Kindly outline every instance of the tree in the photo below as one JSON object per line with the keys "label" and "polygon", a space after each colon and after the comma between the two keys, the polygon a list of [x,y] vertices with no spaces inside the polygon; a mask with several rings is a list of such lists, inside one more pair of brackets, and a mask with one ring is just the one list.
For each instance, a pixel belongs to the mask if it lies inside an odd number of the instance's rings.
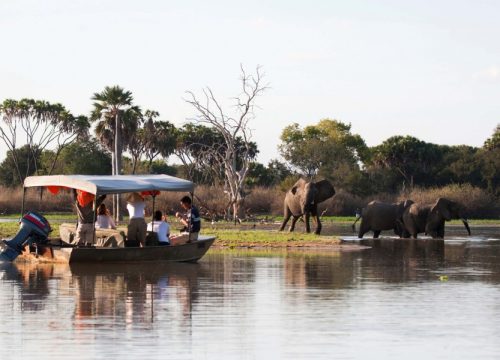
{"label": "tree", "polygon": [[208,87],[203,90],[203,100],[199,100],[192,91],[187,92],[189,98],[185,101],[194,107],[197,113],[193,120],[212,128],[220,135],[223,141],[223,149],[219,144],[215,144],[213,160],[222,171],[224,176],[226,190],[229,198],[228,202],[235,220],[241,215],[241,207],[244,197],[243,187],[249,170],[250,164],[256,151],[251,140],[251,130],[248,124],[254,117],[255,100],[265,91],[266,86],[262,84],[262,74],[259,66],[253,75],[246,74],[245,70],[241,67],[241,78],[242,92],[235,100],[237,113],[233,116],[224,111],[221,104],[216,98],[212,90]]}
{"label": "tree", "polygon": [[434,165],[436,169],[435,174],[436,184],[439,186],[443,186],[452,183],[459,183],[461,184],[468,183],[475,186],[482,186],[481,162],[478,155],[479,153],[479,148],[463,145],[456,146],[438,145],[443,154],[441,162]]}
{"label": "tree", "polygon": [[267,167],[260,163],[256,162],[252,162],[249,171],[247,178],[246,184],[251,187],[252,186],[275,186],[279,184],[286,178],[293,174],[290,170],[286,165],[275,159],[270,161],[267,166]]}
{"label": "tree", "polygon": [[415,184],[426,185],[436,185],[436,178],[437,164],[442,164],[443,153],[442,149],[437,145],[425,142],[411,136],[393,136],[386,140],[380,145],[373,148],[373,153],[372,164],[398,173],[404,187],[409,186],[411,189]]}
{"label": "tree", "polygon": [[303,129],[296,123],[286,127],[283,131],[281,137],[282,142],[279,146],[279,150],[284,159],[294,168],[304,175],[310,178],[319,175],[331,180],[338,186],[348,189],[353,187],[349,180],[361,176],[360,166],[368,161],[369,155],[368,149],[364,141],[359,135],[351,133],[351,125],[337,120],[324,119],[315,125],[307,126]]}
{"label": "tree", "polygon": [[[128,142],[124,141],[124,135],[132,135],[137,130],[139,122],[142,116],[139,108],[132,105],[133,101],[132,93],[118,86],[109,87],[107,85],[101,93],[94,93],[92,100],[95,100],[94,108],[91,114],[91,120],[97,122],[95,131],[98,138],[112,153],[113,169],[113,174],[120,174],[122,165],[122,154]],[[127,136],[125,140],[129,140]]]}
{"label": "tree", "polygon": [[[94,93],[92,100],[94,100],[94,108],[91,114],[91,120],[97,123],[95,130],[97,136],[104,146],[110,150],[112,155],[112,173],[118,175],[122,173],[122,154],[127,145],[128,138],[137,131],[142,115],[139,107],[133,105],[133,100],[132,93],[118,86],[109,87],[107,85],[101,93]],[[119,206],[119,195],[114,195],[113,211],[118,222],[121,216]]]}
{"label": "tree", "polygon": [[[0,165],[0,183],[5,186],[10,187],[21,185],[23,180],[19,176],[19,172],[26,176],[30,176],[34,174],[36,168],[34,163],[40,160],[39,158],[34,158],[32,155],[32,151],[28,145],[24,145],[15,151],[16,156],[12,150],[8,150],[5,158]],[[40,154],[37,150],[34,154]]]}
{"label": "tree", "polygon": [[151,171],[153,162],[159,155],[166,159],[172,154],[173,154],[176,147],[176,129],[174,125],[167,121],[158,121],[154,122],[151,120],[147,120],[144,126],[145,145],[145,155]]}
{"label": "tree", "polygon": [[492,150],[500,148],[500,124],[498,124],[492,136],[486,140],[483,147],[488,150]]}
{"label": "tree", "polygon": [[145,114],[146,120],[141,128],[138,129],[131,137],[128,143],[128,150],[132,157],[132,173],[136,172],[137,166],[141,158],[145,156],[148,162],[149,171],[152,171],[153,162],[159,155],[166,159],[174,152],[176,145],[176,139],[177,133],[174,125],[167,121],[154,121],[153,118],[159,115],[157,112],[152,112],[148,110]]}
{"label": "tree", "polygon": [[[105,150],[93,139],[77,141],[66,147],[61,151],[58,161],[54,169],[54,174],[78,174],[101,175],[106,175],[111,174],[111,157],[109,152]],[[44,159],[52,156],[52,152],[45,152],[42,156]]]}
{"label": "tree", "polygon": [[[19,181],[21,184],[26,176],[33,173],[40,174],[40,166],[39,162],[42,152],[52,147],[56,148],[51,164],[45,172],[51,174],[60,153],[65,147],[77,139],[87,138],[90,124],[85,116],[74,117],[62,104],[52,104],[43,100],[24,99],[18,100],[7,99],[0,106],[0,112],[3,121],[0,127],[0,137],[4,142],[11,153],[13,163]],[[26,139],[22,144],[27,146],[28,151],[22,154],[28,157],[25,161],[20,158],[18,139],[19,136]],[[21,162],[34,166],[34,172],[28,167],[21,172]]]}
{"label": "tree", "polygon": [[482,149],[480,150],[478,155],[481,161],[481,172],[486,188],[492,193],[496,195],[500,195],[500,125],[496,127],[496,128],[492,136],[486,140]]}

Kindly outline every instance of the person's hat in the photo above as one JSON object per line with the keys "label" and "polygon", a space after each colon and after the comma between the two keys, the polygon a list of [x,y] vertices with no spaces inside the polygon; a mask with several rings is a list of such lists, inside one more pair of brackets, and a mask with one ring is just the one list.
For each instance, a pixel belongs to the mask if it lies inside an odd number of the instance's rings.
{"label": "person's hat", "polygon": [[137,192],[133,192],[129,194],[126,199],[127,202],[132,204],[134,203],[143,202],[144,200],[142,196]]}

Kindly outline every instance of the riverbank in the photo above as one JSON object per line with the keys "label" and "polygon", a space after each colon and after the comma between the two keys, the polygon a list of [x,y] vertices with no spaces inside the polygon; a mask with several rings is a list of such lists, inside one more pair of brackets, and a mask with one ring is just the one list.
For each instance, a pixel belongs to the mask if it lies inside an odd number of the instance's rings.
{"label": "riverbank", "polygon": [[[208,234],[215,235],[217,239],[213,246],[217,248],[234,248],[238,247],[245,248],[263,247],[270,248],[303,247],[328,247],[340,245],[340,241],[337,237],[331,236],[320,236],[298,232],[291,233],[287,232],[278,232],[275,230],[251,230],[243,228],[237,229],[222,229],[208,228],[202,232]],[[18,225],[15,221],[10,223],[0,223],[0,239],[11,238],[18,232]],[[57,237],[59,233],[59,223],[51,223],[52,229],[51,237]],[[126,227],[122,229],[126,232]]]}
{"label": "riverbank", "polygon": [[[290,234],[287,230],[279,233],[280,219],[270,219],[251,222],[245,222],[235,225],[231,222],[224,221],[212,223],[205,221],[201,233],[214,235],[218,238],[212,247],[217,248],[303,248],[329,248],[327,249],[350,247],[341,243],[339,237],[343,235],[355,235],[350,228],[354,218],[351,217],[323,217],[322,221],[324,225],[322,236],[304,233],[304,224],[299,222],[296,231]],[[13,237],[17,232],[19,227],[17,221],[18,217],[2,217],[0,220],[0,238],[4,239]],[[59,227],[62,222],[76,222],[75,216],[71,214],[59,214],[46,214],[50,222],[53,230],[50,237],[59,237]],[[471,227],[473,232],[475,227],[487,228],[500,226],[500,220],[470,220]],[[447,223],[446,228],[462,230],[463,226],[460,221],[456,220]],[[171,226],[174,234],[181,226],[179,222],[172,221]],[[120,228],[126,232],[126,220]],[[3,219],[11,221],[1,222]]]}

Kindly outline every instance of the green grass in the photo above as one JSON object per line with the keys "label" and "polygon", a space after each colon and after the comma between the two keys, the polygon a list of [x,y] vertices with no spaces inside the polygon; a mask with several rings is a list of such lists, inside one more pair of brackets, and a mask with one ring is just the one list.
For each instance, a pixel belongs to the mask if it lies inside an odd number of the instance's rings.
{"label": "green grass", "polygon": [[[317,245],[326,245],[338,242],[335,237],[318,236],[313,234],[308,234],[298,231],[293,233],[285,232],[278,232],[274,230],[248,229],[248,226],[243,226],[239,229],[234,229],[233,222],[218,222],[216,227],[210,227],[206,221],[202,232],[204,234],[213,234],[217,236],[216,245],[227,247],[281,247],[290,246],[295,247]],[[7,222],[5,223],[0,223],[0,238],[11,238],[17,233],[19,226],[17,222]],[[65,213],[48,213],[43,215],[49,220],[61,220],[69,222],[76,222],[76,215]],[[472,226],[500,226],[500,219],[470,219],[468,223]],[[354,221],[355,217],[324,217],[322,222],[351,223]],[[59,237],[59,225],[56,221],[51,221],[51,225],[53,230],[50,237]],[[461,220],[452,220],[448,225],[462,225]],[[2,218],[13,219],[18,219],[20,215],[12,215],[8,216],[2,216]],[[177,228],[181,225],[175,222],[172,225],[173,229]],[[224,228],[226,224],[229,228]],[[122,224],[126,224],[125,220]]]}
{"label": "green grass", "polygon": [[309,234],[298,232],[291,233],[287,232],[279,232],[272,230],[237,230],[215,229],[205,229],[204,233],[217,236],[216,245],[228,247],[238,247],[242,246],[253,247],[257,246],[270,247],[299,246],[321,245],[322,244],[326,245],[334,243],[338,243],[338,239],[335,237],[320,236],[313,234]]}
{"label": "green grass", "polygon": [[[16,222],[11,222],[7,223],[0,223],[0,238],[3,239],[7,238],[11,238],[18,232],[19,228],[19,224]],[[49,236],[52,237],[59,237],[59,224],[53,223],[51,223],[52,231]]]}
{"label": "green grass", "polygon": [[[75,213],[57,213],[45,212],[41,214],[49,220],[66,220],[71,221],[76,220],[77,217]],[[16,213],[18,214],[8,214],[0,216],[1,219],[19,219],[20,217],[20,213]]]}
{"label": "green grass", "polygon": [[[308,234],[297,232],[292,233],[284,232],[278,232],[270,230],[232,230],[206,229],[202,232],[205,234],[216,235],[217,238],[216,245],[226,247],[280,247],[293,246],[295,247],[338,243],[338,240],[334,237],[319,236],[312,234]],[[0,238],[11,238],[17,233],[19,226],[17,222],[10,222],[8,223],[0,223]],[[49,237],[59,237],[59,224],[53,222],[51,225],[53,230]]]}

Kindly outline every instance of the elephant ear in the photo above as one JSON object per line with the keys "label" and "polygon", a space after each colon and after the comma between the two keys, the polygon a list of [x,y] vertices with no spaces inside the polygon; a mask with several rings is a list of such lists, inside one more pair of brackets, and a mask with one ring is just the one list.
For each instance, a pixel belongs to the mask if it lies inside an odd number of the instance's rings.
{"label": "elephant ear", "polygon": [[414,201],[413,201],[409,199],[408,199],[403,202],[403,206],[405,209],[409,207],[413,204],[414,204]]}
{"label": "elephant ear", "polygon": [[415,203],[411,200],[407,199],[408,200],[402,201],[400,202],[398,207],[397,209],[398,217],[402,217],[406,209],[410,207],[410,206]]}
{"label": "elephant ear", "polygon": [[299,190],[304,187],[306,182],[305,180],[301,178],[296,182],[290,190],[293,195],[296,195]]}
{"label": "elephant ear", "polygon": [[333,186],[329,181],[325,180],[321,180],[321,181],[315,183],[316,188],[317,192],[316,191],[315,201],[316,203],[320,203],[335,195],[335,190]]}
{"label": "elephant ear", "polygon": [[451,220],[452,216],[451,215],[450,207],[452,203],[448,200],[443,198],[439,198],[436,203],[434,207],[441,216],[447,221]]}

